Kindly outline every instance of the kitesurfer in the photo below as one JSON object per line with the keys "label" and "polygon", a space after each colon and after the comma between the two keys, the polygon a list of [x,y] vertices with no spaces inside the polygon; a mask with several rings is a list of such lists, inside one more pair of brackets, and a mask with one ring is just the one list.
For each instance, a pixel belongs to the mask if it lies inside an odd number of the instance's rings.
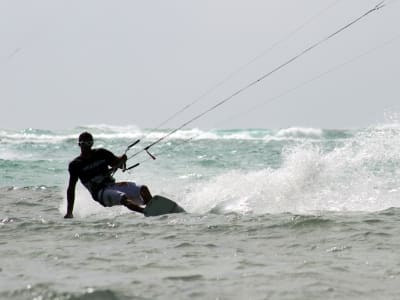
{"label": "kitesurfer", "polygon": [[131,210],[142,213],[144,210],[143,206],[149,202],[152,196],[146,185],[137,185],[133,182],[116,182],[112,175],[112,171],[120,168],[124,168],[126,164],[127,158],[125,154],[119,157],[115,156],[112,152],[102,148],[92,149],[93,143],[93,136],[88,132],[82,132],[78,139],[78,144],[81,150],[81,154],[69,163],[69,182],[67,190],[67,212],[64,218],[73,218],[73,210],[75,198],[75,189],[78,178],[91,194],[93,199],[101,204],[102,206],[109,207],[117,205],[123,205]]}

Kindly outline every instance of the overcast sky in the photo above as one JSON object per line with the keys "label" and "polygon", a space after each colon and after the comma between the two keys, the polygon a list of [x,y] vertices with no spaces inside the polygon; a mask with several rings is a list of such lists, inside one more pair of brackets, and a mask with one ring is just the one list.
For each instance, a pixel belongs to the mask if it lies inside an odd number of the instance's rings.
{"label": "overcast sky", "polygon": [[[165,126],[169,128],[179,125],[225,98],[374,7],[380,0],[168,0],[0,0],[0,86],[1,114],[0,129],[22,129],[26,128],[59,129],[91,124],[134,125],[144,128],[154,127],[234,73],[231,79]],[[189,126],[203,128],[282,128],[294,126],[325,128],[347,128],[364,127],[382,122],[386,114],[400,113],[400,1],[390,0],[388,5],[302,57]],[[328,73],[306,84],[301,84],[324,73]]]}

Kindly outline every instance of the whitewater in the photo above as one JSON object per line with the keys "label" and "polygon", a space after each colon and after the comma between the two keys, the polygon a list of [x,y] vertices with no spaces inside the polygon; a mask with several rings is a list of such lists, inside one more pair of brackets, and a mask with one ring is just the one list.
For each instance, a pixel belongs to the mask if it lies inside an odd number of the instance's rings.
{"label": "whitewater", "polygon": [[61,130],[28,129],[24,130],[0,129],[0,299],[325,299],[398,299],[400,279],[400,122],[391,120],[359,129],[331,129],[309,128],[213,130],[182,129],[150,149],[157,159],[153,160],[144,152],[130,160],[130,165],[139,162],[140,166],[128,172],[116,172],[116,180],[128,180],[147,185],[153,193],[171,198],[185,208],[188,213],[146,218],[123,207],[103,208],[91,199],[88,192],[78,183],[74,213],[75,219],[63,219],[66,209],[66,189],[68,182],[68,163],[80,153],[76,138],[83,131],[90,131],[95,139],[95,147],[104,147],[119,155],[136,139],[142,140],[127,156],[164,136],[169,130],[143,129],[133,126],[90,125]]}

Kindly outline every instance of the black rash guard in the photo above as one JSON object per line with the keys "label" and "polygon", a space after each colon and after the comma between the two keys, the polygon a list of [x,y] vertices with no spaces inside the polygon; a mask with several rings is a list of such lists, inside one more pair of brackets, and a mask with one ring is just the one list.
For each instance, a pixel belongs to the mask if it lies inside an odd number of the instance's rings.
{"label": "black rash guard", "polygon": [[111,184],[115,183],[115,179],[111,176],[109,168],[111,166],[118,162],[118,158],[114,154],[109,151],[105,149],[99,148],[101,149],[92,149],[92,156],[89,158],[76,157],[69,165],[69,172],[71,177],[78,177],[83,185],[88,189],[92,196],[94,200],[98,201],[98,192],[105,187]]}

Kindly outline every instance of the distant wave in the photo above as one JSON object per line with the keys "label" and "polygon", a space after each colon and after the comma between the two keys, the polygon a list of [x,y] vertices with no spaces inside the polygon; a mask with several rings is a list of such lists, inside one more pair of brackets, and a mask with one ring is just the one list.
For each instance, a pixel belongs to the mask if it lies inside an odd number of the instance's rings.
{"label": "distant wave", "polygon": [[[142,139],[144,138],[150,141],[160,139],[171,131],[167,129],[156,130],[148,129],[141,129],[136,126],[117,126],[102,124],[97,125],[90,125],[77,127],[69,130],[61,130],[57,131],[34,129],[28,129],[20,131],[0,130],[0,141],[3,143],[17,144],[26,143],[62,143],[76,140],[79,134],[84,131],[88,131],[92,133],[96,139],[105,140],[122,139],[129,140]],[[260,129],[251,129],[213,130],[189,129],[179,130],[167,138],[169,140],[185,140],[189,139],[198,140],[260,140],[267,141],[271,140],[300,139],[318,139],[323,137],[325,133],[330,131],[316,128],[308,128],[294,127],[280,130]]]}
{"label": "distant wave", "polygon": [[287,137],[306,138],[321,138],[323,135],[324,131],[321,129],[312,128],[292,127],[293,128],[282,129],[277,132],[276,136],[279,137]]}

